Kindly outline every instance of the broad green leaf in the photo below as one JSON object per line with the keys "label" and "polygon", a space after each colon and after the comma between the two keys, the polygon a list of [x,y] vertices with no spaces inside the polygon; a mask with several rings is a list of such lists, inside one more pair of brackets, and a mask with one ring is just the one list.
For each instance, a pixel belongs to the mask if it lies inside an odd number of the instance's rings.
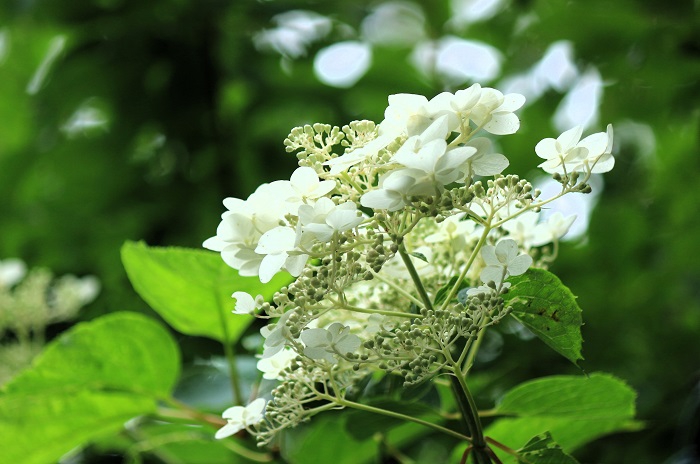
{"label": "broad green leaf", "polygon": [[510,292],[504,296],[505,302],[513,307],[511,314],[554,350],[561,354],[575,364],[583,358],[581,354],[582,341],[581,330],[582,321],[581,310],[576,302],[576,298],[566,286],[553,274],[545,270],[533,268],[522,275],[509,278],[512,285]]}
{"label": "broad green leaf", "polygon": [[507,392],[497,407],[499,413],[507,415],[534,416],[569,416],[589,419],[632,418],[635,412],[635,392],[621,380],[606,374],[596,373],[589,376],[554,376],[528,381]]}
{"label": "broad green leaf", "polygon": [[143,243],[126,242],[121,250],[122,260],[132,285],[142,298],[175,329],[187,335],[204,336],[224,342],[235,342],[255,318],[251,316],[230,314],[236,305],[230,296],[236,291],[243,291],[255,296],[260,294],[267,300],[289,280],[289,274],[278,274],[269,284],[262,284],[257,277],[242,277],[233,269],[224,263],[218,253],[194,249],[149,247]]}
{"label": "broad green leaf", "polygon": [[162,396],[170,394],[179,374],[179,351],[173,339],[162,325],[150,318],[136,313],[120,312],[107,315],[93,321],[78,324],[49,344],[33,363],[33,367],[23,372],[6,385],[4,392],[8,394],[25,394],[70,388],[85,390],[116,390],[152,396]]}
{"label": "broad green leaf", "polygon": [[255,462],[245,458],[233,451],[233,449],[243,452],[249,451],[255,457],[266,458],[265,449],[256,449],[254,438],[245,446],[238,438],[234,437],[223,440],[215,440],[213,431],[207,428],[193,427],[187,424],[150,423],[139,427],[137,436],[138,442],[124,450],[128,455],[132,456],[145,453],[155,455],[161,461],[176,464],[247,464]]}
{"label": "broad green leaf", "polygon": [[571,456],[565,453],[557,443],[555,443],[550,433],[547,432],[532,438],[523,448],[517,451],[521,457],[518,461],[519,464],[578,464],[578,461]]}
{"label": "broad green leaf", "polygon": [[68,451],[106,433],[113,433],[121,429],[127,420],[156,410],[157,399],[170,394],[178,375],[179,365],[179,352],[173,339],[161,325],[145,316],[133,313],[115,313],[93,321],[79,324],[50,343],[37,358],[31,368],[21,373],[6,386],[0,397],[0,448],[6,462],[20,462],[27,464],[55,462]]}
{"label": "broad green leaf", "polygon": [[[589,377],[577,376],[556,376],[529,381],[516,387],[507,393],[496,408],[498,414],[516,416],[511,418],[499,419],[487,428],[486,435],[514,449],[524,446],[532,437],[549,431],[565,451],[571,451],[601,436],[615,432],[636,430],[641,425],[633,420],[635,412],[635,392],[621,380],[607,374],[593,374]],[[512,459],[503,454],[504,462],[513,462]]]}
{"label": "broad green leaf", "polygon": [[[377,456],[379,452],[379,443],[373,439],[358,440],[346,431],[347,423],[350,419],[346,413],[331,412],[314,418],[307,424],[282,432],[281,437],[281,451],[283,459],[291,464],[368,464],[377,462]],[[386,442],[399,449],[414,443],[418,439],[432,433],[431,429],[415,423],[405,423],[386,432],[385,436]]]}

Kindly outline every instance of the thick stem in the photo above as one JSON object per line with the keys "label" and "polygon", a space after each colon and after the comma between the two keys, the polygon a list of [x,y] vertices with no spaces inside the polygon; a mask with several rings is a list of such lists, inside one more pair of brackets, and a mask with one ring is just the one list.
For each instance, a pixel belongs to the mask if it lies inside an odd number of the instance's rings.
{"label": "thick stem", "polygon": [[433,310],[432,304],[429,297],[415,268],[405,248],[402,243],[399,248],[399,252],[402,259],[412,279],[422,301],[424,306],[428,310]]}
{"label": "thick stem", "polygon": [[492,461],[488,453],[485,439],[483,434],[483,430],[475,403],[461,372],[457,369],[454,376],[451,376],[451,386],[464,421],[470,434],[473,447],[472,451],[475,464],[491,464]]}

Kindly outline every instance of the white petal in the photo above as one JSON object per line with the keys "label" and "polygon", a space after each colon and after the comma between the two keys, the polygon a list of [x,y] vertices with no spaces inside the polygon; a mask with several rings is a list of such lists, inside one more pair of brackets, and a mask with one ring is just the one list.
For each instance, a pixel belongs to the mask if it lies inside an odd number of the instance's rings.
{"label": "white petal", "polygon": [[365,193],[361,198],[361,205],[368,208],[377,209],[385,209],[391,211],[395,211],[402,208],[405,204],[400,193],[390,190],[378,189]]}
{"label": "white petal", "polygon": [[302,331],[300,337],[304,344],[308,347],[326,347],[330,344],[332,339],[330,333],[326,329],[318,328],[313,328]]}
{"label": "white petal", "polygon": [[518,253],[518,245],[514,240],[510,239],[504,239],[499,242],[496,246],[495,250],[495,254],[500,263],[508,265],[510,261],[516,257]]}
{"label": "white petal", "polygon": [[531,256],[526,254],[521,254],[510,261],[507,269],[509,274],[513,276],[524,274],[532,264],[533,261]]}
{"label": "white petal", "polygon": [[579,125],[562,133],[557,139],[558,143],[564,151],[568,151],[568,149],[572,148],[579,142],[583,129],[583,127]]}
{"label": "white petal", "polygon": [[501,173],[502,171],[508,167],[509,163],[508,159],[502,154],[493,153],[484,156],[474,161],[472,165],[475,174],[482,176],[490,176]]}
{"label": "white petal", "polygon": [[359,211],[355,210],[338,208],[330,213],[325,222],[334,229],[341,232],[349,230],[355,227],[361,223],[363,219]]}
{"label": "white petal", "polygon": [[511,113],[517,110],[523,106],[526,100],[525,96],[517,93],[511,93],[504,96],[504,100],[500,107],[496,111],[503,112],[509,112]]}
{"label": "white petal", "polygon": [[259,254],[274,254],[293,250],[295,246],[296,236],[296,231],[288,227],[280,226],[266,232],[261,236],[257,246],[255,252]]}
{"label": "white petal", "polygon": [[548,160],[555,158],[559,155],[559,150],[557,149],[556,140],[552,138],[547,138],[542,140],[536,145],[535,150],[536,154],[541,158]]}
{"label": "white petal", "polygon": [[284,264],[284,267],[292,276],[297,277],[301,274],[305,265],[308,260],[309,255],[305,254],[294,255],[288,256]]}
{"label": "white petal", "polygon": [[302,191],[302,192],[311,190],[315,185],[319,183],[319,179],[317,174],[313,168],[309,167],[299,167],[291,174],[290,181],[293,187],[298,191]]}
{"label": "white petal", "polygon": [[590,135],[579,142],[578,146],[587,148],[589,153],[589,157],[596,157],[604,153],[607,147],[608,141],[608,134],[601,132]]}
{"label": "white petal", "polygon": [[488,266],[481,271],[480,278],[483,283],[487,284],[492,281],[498,284],[502,282],[503,276],[504,266]]}
{"label": "white petal", "polygon": [[233,312],[236,314],[251,314],[255,311],[256,307],[256,302],[254,298],[249,294],[241,291],[237,291],[232,294],[232,298],[236,299],[235,309]]}
{"label": "white petal", "polygon": [[603,173],[608,172],[613,169],[615,162],[615,158],[611,155],[604,155],[600,157],[591,170],[592,173]]}
{"label": "white petal", "polygon": [[[262,398],[258,398],[252,402],[245,408],[249,415],[250,416],[247,425],[252,425],[262,420],[263,414],[266,404],[266,400]],[[255,422],[252,421],[255,420]]]}
{"label": "white petal", "polygon": [[315,237],[318,241],[323,242],[329,242],[333,235],[334,231],[333,227],[327,224],[311,223],[313,224],[306,225],[303,229],[306,235],[311,235]]}
{"label": "white petal", "polygon": [[485,245],[481,250],[481,255],[483,260],[487,266],[500,266],[501,264],[497,257],[495,253],[495,246]]}
{"label": "white petal", "polygon": [[495,135],[505,135],[514,134],[520,128],[520,120],[514,113],[507,113],[499,114],[497,113],[493,115],[491,120],[484,126],[484,130]]}
{"label": "white petal", "polygon": [[216,432],[215,437],[217,439],[222,439],[233,435],[237,433],[245,427],[239,424],[229,424],[231,423],[225,425],[220,429]]}
{"label": "white petal", "polygon": [[207,249],[219,252],[223,250],[228,244],[228,243],[222,240],[218,236],[214,236],[209,238],[203,242],[202,246]]}
{"label": "white petal", "polygon": [[268,283],[274,275],[278,273],[284,265],[288,256],[287,253],[280,253],[278,254],[270,254],[265,256],[260,264],[259,273],[259,278],[262,283]]}

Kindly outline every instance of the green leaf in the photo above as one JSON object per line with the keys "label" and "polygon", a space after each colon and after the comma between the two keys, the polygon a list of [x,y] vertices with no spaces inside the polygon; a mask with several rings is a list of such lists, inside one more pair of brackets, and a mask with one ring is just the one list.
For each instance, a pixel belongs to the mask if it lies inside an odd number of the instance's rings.
{"label": "green leaf", "polygon": [[79,324],[50,343],[36,359],[32,367],[20,374],[6,385],[0,397],[0,448],[7,462],[21,462],[25,464],[56,462],[63,454],[103,434],[118,432],[125,422],[137,416],[155,411],[158,399],[170,394],[178,375],[179,365],[179,352],[174,340],[160,324],[145,316],[133,313],[115,313],[90,322]]}
{"label": "green leaf", "polygon": [[256,454],[264,456],[264,449],[255,449],[254,440],[250,440],[249,446],[243,445],[238,438],[230,438],[226,440],[215,440],[213,431],[207,428],[193,427],[189,424],[150,423],[139,426],[136,436],[139,442],[125,450],[132,455],[142,453],[151,453],[160,458],[158,462],[190,464],[248,464],[255,462],[241,456],[233,451],[229,446],[246,449]]}
{"label": "green leaf", "polygon": [[[487,428],[486,435],[514,449],[523,446],[533,436],[550,431],[564,450],[571,451],[601,436],[615,432],[636,430],[641,425],[633,419],[635,412],[635,392],[621,380],[606,374],[593,374],[589,377],[577,376],[554,376],[526,382],[508,392],[496,408],[498,414],[516,416],[511,418],[499,419]],[[514,462],[509,457],[503,454],[504,462]]]}
{"label": "green leaf", "polygon": [[533,380],[522,384],[507,392],[497,407],[499,413],[509,415],[532,416],[569,416],[589,419],[632,418],[635,412],[635,392],[621,380],[607,374],[595,373],[588,377],[580,376],[554,376]]}
{"label": "green leaf", "polygon": [[550,433],[546,432],[531,439],[523,448],[517,451],[521,457],[518,461],[519,464],[578,464],[578,461],[563,451],[559,445],[555,443]]}
{"label": "green leaf", "polygon": [[262,284],[257,277],[240,277],[236,271],[225,264],[218,253],[195,249],[149,247],[143,243],[126,242],[121,250],[122,260],[132,285],[142,298],[175,329],[187,335],[203,336],[229,343],[235,342],[255,319],[251,316],[230,314],[235,305],[230,295],[236,291],[243,291],[255,296],[260,294],[268,301],[272,295],[290,280],[289,274],[278,274],[269,284]]}
{"label": "green leaf", "polygon": [[513,306],[512,315],[554,350],[561,354],[575,364],[583,358],[581,354],[582,341],[581,330],[582,323],[581,310],[576,302],[576,298],[566,286],[553,274],[545,270],[533,268],[522,275],[509,278],[512,285],[510,292],[503,296],[507,305]]}
{"label": "green leaf", "polygon": [[417,252],[411,252],[410,255],[419,259],[427,263],[428,263],[428,259],[427,258],[424,254]]}
{"label": "green leaf", "polygon": [[[340,464],[368,464],[378,462],[379,446],[378,442],[373,439],[358,440],[347,432],[347,422],[353,420],[344,412],[330,412],[315,417],[308,423],[292,429],[286,430],[281,433],[281,454],[285,461],[291,464],[325,464],[329,463]],[[399,449],[415,443],[419,439],[431,433],[431,429],[415,423],[405,423],[386,432],[385,436],[386,442]]]}

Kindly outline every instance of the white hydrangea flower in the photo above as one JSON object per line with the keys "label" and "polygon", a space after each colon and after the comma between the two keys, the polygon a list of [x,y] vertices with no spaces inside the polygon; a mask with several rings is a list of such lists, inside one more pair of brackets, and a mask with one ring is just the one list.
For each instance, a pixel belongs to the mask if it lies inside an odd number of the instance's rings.
{"label": "white hydrangea flower", "polygon": [[485,245],[480,252],[486,266],[482,271],[480,277],[483,283],[487,283],[492,281],[499,285],[508,276],[517,276],[525,273],[532,264],[533,260],[528,254],[518,254],[518,245],[513,239],[503,239],[495,246]]}
{"label": "white hydrangea flower", "polygon": [[333,323],[326,329],[319,328],[307,329],[301,333],[301,339],[306,346],[303,353],[310,358],[315,359],[324,359],[331,363],[336,363],[336,354],[355,353],[359,348],[361,344],[360,338],[350,332],[350,328],[340,323]]}
{"label": "white hydrangea flower", "polygon": [[297,234],[293,229],[283,226],[278,226],[266,232],[261,236],[255,251],[259,255],[263,256],[259,266],[259,278],[262,283],[266,283],[270,281],[272,277],[284,268],[294,276],[299,276],[309,256],[297,250]]}
{"label": "white hydrangea flower", "polygon": [[0,261],[0,287],[11,287],[23,279],[26,274],[27,270],[25,263],[19,259],[13,258]]}
{"label": "white hydrangea flower", "polygon": [[535,147],[535,151],[538,156],[547,160],[539,165],[545,172],[552,174],[556,173],[563,174],[566,172],[573,172],[577,166],[580,166],[587,153],[586,149],[577,145],[579,142],[583,128],[582,126],[577,126],[562,133],[557,139],[547,138],[540,141]]}
{"label": "white hydrangea flower", "polygon": [[237,291],[232,294],[232,298],[236,299],[235,309],[232,312],[235,314],[243,315],[248,314],[253,314],[257,308],[259,310],[264,302],[264,299],[262,295],[257,295],[254,299],[250,294],[241,291]]}
{"label": "white hydrangea flower", "polygon": [[316,171],[310,167],[298,167],[290,177],[290,186],[294,192],[293,196],[284,199],[284,201],[294,203],[305,203],[310,199],[317,199],[323,197],[335,189],[336,185],[335,181],[329,180],[320,181]]}
{"label": "white hydrangea flower", "polygon": [[392,140],[404,134],[410,137],[422,133],[432,122],[432,115],[428,108],[428,101],[426,97],[421,95],[407,94],[395,94],[388,97],[389,106],[385,109],[385,118],[379,126],[379,136],[385,138]]}
{"label": "white hydrangea flower", "polygon": [[462,213],[446,218],[442,223],[438,224],[438,231],[425,237],[425,242],[431,245],[436,245],[441,243],[448,244],[448,247],[454,252],[458,252],[466,249],[468,240],[470,239],[476,228],[476,223],[471,220],[463,220],[467,213]]}
{"label": "white hydrangea flower", "polygon": [[323,163],[325,165],[330,166],[330,174],[335,175],[348,170],[350,167],[360,163],[375,155],[381,150],[394,140],[394,138],[384,135],[386,136],[380,136],[372,140],[363,146],[335,158],[329,160]]}
{"label": "white hydrangea flower", "polygon": [[513,113],[525,104],[525,96],[515,93],[504,95],[499,91],[494,89],[486,88],[482,92],[480,99],[472,113],[474,122],[488,132],[495,135],[508,135],[517,132],[520,126],[519,118]]}
{"label": "white hydrangea flower", "polygon": [[474,153],[466,160],[469,167],[469,174],[475,174],[481,176],[492,176],[496,174],[500,174],[504,169],[508,167],[509,163],[508,159],[502,154],[491,152],[492,144],[490,140],[486,138],[479,137],[469,141],[466,146],[474,148]]}
{"label": "white hydrangea flower", "polygon": [[539,223],[540,217],[540,213],[532,211],[527,211],[523,213],[503,224],[503,229],[509,232],[508,237],[514,240],[522,246],[525,250],[542,245],[552,242],[552,238],[548,228],[545,223]]}
{"label": "white hydrangea flower", "polygon": [[263,378],[270,380],[282,380],[282,372],[291,365],[292,361],[297,357],[297,353],[289,349],[282,349],[275,354],[269,357],[260,359],[257,363],[257,369],[263,373]]}
{"label": "white hydrangea flower", "polygon": [[614,166],[614,158],[611,153],[613,136],[612,126],[608,125],[607,133],[595,133],[581,140],[583,126],[577,126],[563,133],[556,139],[550,138],[544,139],[536,145],[535,150],[538,156],[547,160],[539,165],[544,171],[552,174],[557,173],[562,174],[585,170],[595,173],[609,172]]}
{"label": "white hydrangea flower", "polygon": [[434,191],[433,183],[441,187],[450,183],[460,180],[464,177],[464,163],[468,158],[476,153],[476,149],[472,147],[459,147],[449,150],[445,139],[449,132],[447,116],[440,116],[419,135],[408,138],[393,157],[391,161],[423,173],[413,177],[421,179],[420,183],[428,183],[427,190]]}
{"label": "white hydrangea flower", "polygon": [[460,90],[453,94],[449,92],[444,92],[437,95],[430,100],[429,105],[430,111],[437,116],[446,115],[449,119],[449,126],[452,131],[458,131],[463,120],[468,128],[471,113],[475,106],[479,101],[482,90],[480,84],[474,84],[467,89]]}
{"label": "white hydrangea flower", "polygon": [[294,213],[298,207],[284,201],[279,198],[292,198],[296,194],[288,181],[277,181],[272,183],[262,185],[244,201],[236,198],[228,198],[224,200],[224,206],[229,210],[222,214],[222,220],[217,228],[217,235],[204,241],[203,246],[208,249],[220,252],[224,261],[243,276],[257,276],[264,256],[255,252],[259,240],[264,233],[278,226],[286,214]]}
{"label": "white hydrangea flower", "polygon": [[352,202],[346,202],[336,205],[331,199],[323,197],[319,199],[313,206],[309,205],[302,205],[299,209],[299,219],[301,226],[297,231],[297,239],[301,244],[306,245],[314,240],[322,242],[329,242],[336,232],[344,232],[352,229],[359,225],[364,219],[356,204]]}
{"label": "white hydrangea flower", "polygon": [[268,358],[274,355],[284,348],[288,340],[292,338],[291,332],[287,326],[287,322],[292,312],[285,312],[276,323],[267,325],[260,329],[260,333],[265,339],[262,357],[263,359]]}
{"label": "white hydrangea flower", "polygon": [[215,439],[221,439],[233,435],[246,428],[260,423],[263,419],[266,400],[262,398],[258,398],[245,407],[241,406],[236,406],[226,409],[221,416],[229,422],[216,432]]}
{"label": "white hydrangea flower", "polygon": [[417,180],[408,169],[401,169],[380,177],[379,184],[379,188],[368,192],[363,195],[360,200],[361,205],[368,208],[376,209],[384,209],[390,211],[396,211],[402,208],[409,203],[407,197],[412,187],[416,184]]}
{"label": "white hydrangea flower", "polygon": [[571,215],[566,217],[565,218],[561,212],[556,212],[549,216],[544,223],[550,238],[549,241],[558,240],[564,236],[570,229],[577,217],[576,215]]}
{"label": "white hydrangea flower", "polygon": [[615,159],[612,155],[613,141],[613,129],[612,125],[608,124],[606,133],[597,133],[587,137],[578,144],[589,151],[584,161],[591,173],[603,173],[608,172],[614,168]]}

